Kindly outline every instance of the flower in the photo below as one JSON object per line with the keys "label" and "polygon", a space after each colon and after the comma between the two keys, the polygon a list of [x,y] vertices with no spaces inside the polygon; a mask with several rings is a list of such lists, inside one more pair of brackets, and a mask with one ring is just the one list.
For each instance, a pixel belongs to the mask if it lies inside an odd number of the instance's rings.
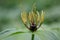
{"label": "flower", "polygon": [[32,11],[28,13],[25,11],[22,12],[21,15],[22,20],[24,24],[29,30],[33,32],[37,30],[42,24],[44,20],[44,14],[43,9],[40,14],[37,10],[36,12],[36,8],[34,7]]}

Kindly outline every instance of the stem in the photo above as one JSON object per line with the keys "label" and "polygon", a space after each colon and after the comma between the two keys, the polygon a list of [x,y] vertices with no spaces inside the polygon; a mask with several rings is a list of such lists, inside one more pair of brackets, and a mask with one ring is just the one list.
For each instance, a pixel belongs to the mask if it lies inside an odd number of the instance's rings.
{"label": "stem", "polygon": [[34,34],[32,34],[32,39],[30,40],[34,40]]}

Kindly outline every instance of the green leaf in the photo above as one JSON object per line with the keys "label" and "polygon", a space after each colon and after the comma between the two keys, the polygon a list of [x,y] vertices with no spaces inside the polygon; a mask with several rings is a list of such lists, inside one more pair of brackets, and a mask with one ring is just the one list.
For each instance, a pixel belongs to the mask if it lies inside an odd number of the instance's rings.
{"label": "green leaf", "polygon": [[[11,31],[7,33],[7,32],[3,34],[1,34],[0,39],[1,40],[31,40],[32,34],[32,32],[30,32],[26,30],[27,31],[23,31],[19,30],[21,31],[17,30],[11,30]],[[34,40],[59,40],[58,31],[56,34],[56,31],[52,30],[47,30],[47,29],[43,31],[43,30],[40,29],[38,30],[35,32],[34,31],[35,38],[34,36]],[[55,28],[55,30],[56,30],[56,29]]]}
{"label": "green leaf", "polygon": [[24,31],[20,29],[21,30],[13,29],[7,29],[7,30],[0,32],[0,40],[4,39],[17,34],[27,33],[29,31],[26,30]]}
{"label": "green leaf", "polygon": [[36,32],[36,35],[34,36],[38,37],[39,40],[59,40],[57,36],[52,32],[48,31],[40,31]]}

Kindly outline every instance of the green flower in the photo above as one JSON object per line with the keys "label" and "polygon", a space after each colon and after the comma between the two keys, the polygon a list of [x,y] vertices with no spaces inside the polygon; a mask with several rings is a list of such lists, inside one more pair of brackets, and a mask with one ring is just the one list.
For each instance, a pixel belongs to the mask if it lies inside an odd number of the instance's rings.
{"label": "green flower", "polygon": [[32,11],[28,13],[25,11],[22,12],[21,15],[22,20],[24,24],[29,30],[33,32],[37,30],[42,24],[44,20],[44,14],[43,9],[40,14],[37,10],[36,12],[36,7],[34,7]]}

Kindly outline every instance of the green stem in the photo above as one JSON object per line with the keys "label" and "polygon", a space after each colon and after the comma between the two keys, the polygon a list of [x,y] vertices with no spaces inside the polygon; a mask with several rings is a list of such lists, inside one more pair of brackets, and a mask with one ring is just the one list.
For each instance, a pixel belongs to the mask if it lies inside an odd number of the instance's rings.
{"label": "green stem", "polygon": [[30,40],[34,40],[34,34],[32,34],[32,39]]}

